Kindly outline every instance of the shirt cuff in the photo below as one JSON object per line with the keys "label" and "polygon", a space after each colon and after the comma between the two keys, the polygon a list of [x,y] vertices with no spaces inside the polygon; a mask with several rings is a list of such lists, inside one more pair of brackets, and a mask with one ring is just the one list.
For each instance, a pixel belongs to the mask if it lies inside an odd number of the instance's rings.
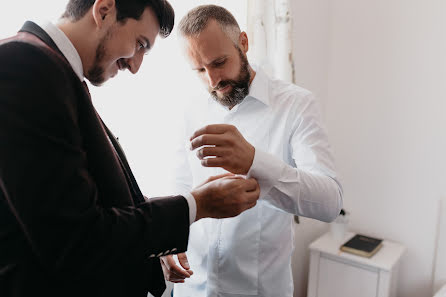
{"label": "shirt cuff", "polygon": [[283,168],[283,162],[272,155],[268,153],[261,151],[256,148],[253,162],[251,167],[247,175],[248,178],[255,178],[258,182],[260,186],[260,198],[264,198],[268,193],[275,185],[280,178],[282,174]]}
{"label": "shirt cuff", "polygon": [[183,195],[187,202],[189,207],[189,213],[190,225],[195,221],[196,217],[197,208],[196,203],[194,196],[190,193],[187,193]]}

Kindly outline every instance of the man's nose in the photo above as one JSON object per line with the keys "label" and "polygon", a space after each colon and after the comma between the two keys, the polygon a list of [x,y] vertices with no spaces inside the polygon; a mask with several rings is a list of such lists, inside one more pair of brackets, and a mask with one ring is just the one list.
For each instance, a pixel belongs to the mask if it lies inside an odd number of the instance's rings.
{"label": "man's nose", "polygon": [[207,70],[207,74],[208,80],[210,87],[214,89],[217,87],[221,80],[218,71],[211,70]]}
{"label": "man's nose", "polygon": [[136,74],[139,70],[143,60],[144,54],[140,53],[136,53],[133,57],[126,59],[126,63],[127,63],[129,71],[133,74]]}

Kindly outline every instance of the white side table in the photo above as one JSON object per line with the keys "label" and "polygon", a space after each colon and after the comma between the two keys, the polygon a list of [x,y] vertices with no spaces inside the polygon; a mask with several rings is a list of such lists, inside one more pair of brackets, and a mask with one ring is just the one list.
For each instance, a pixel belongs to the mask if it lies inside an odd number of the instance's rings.
{"label": "white side table", "polygon": [[396,293],[396,286],[399,261],[405,250],[403,245],[385,240],[384,239],[382,248],[371,258],[367,258],[339,251],[340,246],[352,237],[355,233],[347,232],[343,240],[335,240],[328,232],[309,245],[311,252],[308,291],[306,297],[394,297]]}

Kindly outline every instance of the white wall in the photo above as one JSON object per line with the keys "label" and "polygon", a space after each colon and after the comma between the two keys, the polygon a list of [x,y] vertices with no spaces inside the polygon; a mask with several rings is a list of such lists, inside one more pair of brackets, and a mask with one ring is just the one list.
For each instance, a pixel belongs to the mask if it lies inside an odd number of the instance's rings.
{"label": "white wall", "polygon": [[351,212],[351,229],[403,243],[409,249],[402,261],[398,286],[398,296],[413,297],[423,297],[432,296],[432,281],[438,201],[446,190],[446,17],[446,0],[376,0],[372,1],[356,0],[297,0],[292,2],[295,34],[294,47],[297,83],[316,91],[322,99],[329,134],[345,190],[345,208]]}

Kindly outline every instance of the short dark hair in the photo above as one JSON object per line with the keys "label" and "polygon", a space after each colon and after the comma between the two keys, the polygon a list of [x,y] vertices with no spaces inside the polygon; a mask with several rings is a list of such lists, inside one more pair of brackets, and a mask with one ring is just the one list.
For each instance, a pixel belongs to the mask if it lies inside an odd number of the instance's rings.
{"label": "short dark hair", "polygon": [[[129,18],[139,20],[145,9],[149,7],[154,11],[160,25],[160,36],[164,38],[170,35],[173,29],[175,14],[173,9],[169,2],[165,0],[115,0],[117,12],[117,22],[124,22]],[[61,17],[70,19],[77,21],[81,19],[95,3],[95,0],[69,0],[64,13]]]}
{"label": "short dark hair", "polygon": [[240,28],[234,16],[226,9],[220,6],[214,5],[201,5],[189,11],[182,19],[179,24],[179,30],[181,35],[188,36],[197,35],[205,29],[210,20],[215,20],[221,27],[223,31],[227,31],[228,28],[232,28],[240,30]]}

